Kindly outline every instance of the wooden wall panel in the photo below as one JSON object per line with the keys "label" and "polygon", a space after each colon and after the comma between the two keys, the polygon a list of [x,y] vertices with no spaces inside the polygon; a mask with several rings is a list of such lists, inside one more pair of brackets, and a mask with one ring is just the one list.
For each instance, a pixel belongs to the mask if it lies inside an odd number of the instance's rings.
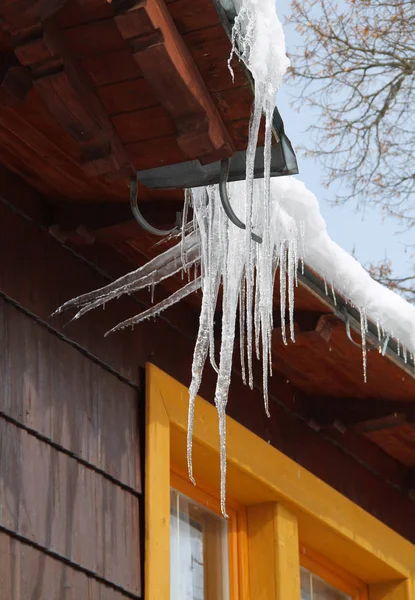
{"label": "wooden wall panel", "polygon": [[122,299],[106,307],[105,311],[95,311],[85,318],[68,326],[71,315],[67,314],[52,318],[51,314],[65,301],[77,295],[94,289],[103,285],[105,280],[84,263],[79,261],[49,235],[8,209],[4,204],[0,203],[0,289],[24,307],[46,321],[100,359],[134,382],[138,382],[137,354],[140,341],[131,331],[118,335],[113,335],[110,342],[104,343],[104,333],[118,322],[120,313],[136,314],[142,308],[133,301]]}
{"label": "wooden wall panel", "polygon": [[80,61],[83,68],[90,77],[94,85],[98,86],[105,85],[127,80],[131,80],[143,76],[129,48],[121,50],[87,58]]}
{"label": "wooden wall panel", "polygon": [[0,337],[3,347],[0,357],[0,412],[44,436],[74,455],[108,474],[115,479],[139,492],[141,488],[139,445],[138,392],[124,383],[15,308],[0,298]]}
{"label": "wooden wall panel", "polygon": [[124,594],[58,560],[29,545],[25,544],[3,532],[0,532],[0,600],[25,600],[29,599],[66,600],[121,600],[126,597]]}
{"label": "wooden wall panel", "polygon": [[99,474],[20,428],[0,418],[0,526],[53,553],[134,594],[141,594],[140,573],[139,499]]}

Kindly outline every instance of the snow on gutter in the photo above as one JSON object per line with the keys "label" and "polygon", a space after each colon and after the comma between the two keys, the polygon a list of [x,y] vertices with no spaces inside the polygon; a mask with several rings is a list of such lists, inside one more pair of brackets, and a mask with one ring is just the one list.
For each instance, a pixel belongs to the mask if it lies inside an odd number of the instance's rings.
{"label": "snow on gutter", "polygon": [[306,266],[303,274],[300,269],[299,280],[321,298],[342,321],[346,320],[345,309],[351,325],[361,336],[361,316],[363,312],[368,320],[367,327],[368,343],[379,343],[386,332],[390,337],[385,350],[392,360],[414,377],[415,323],[415,307],[393,292],[372,279],[365,269],[349,254],[335,243],[328,234],[324,220],[321,216],[317,199],[298,179],[287,177],[272,181],[275,192],[280,196],[279,201],[287,214],[304,222],[304,259]]}

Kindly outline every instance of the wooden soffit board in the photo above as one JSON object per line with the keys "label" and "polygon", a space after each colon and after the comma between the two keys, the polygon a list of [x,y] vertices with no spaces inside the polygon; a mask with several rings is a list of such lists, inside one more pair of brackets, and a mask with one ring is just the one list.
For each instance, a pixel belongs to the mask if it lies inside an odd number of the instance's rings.
{"label": "wooden soffit board", "polygon": [[75,200],[108,199],[128,199],[128,178],[139,170],[196,159],[204,163],[221,160],[246,147],[253,94],[248,78],[239,64],[234,61],[235,83],[231,77],[226,63],[232,46],[212,0],[201,0],[197,3],[181,0],[171,3],[160,0],[127,1],[123,0],[0,0],[1,31],[0,36],[0,140],[2,144],[0,161],[14,171],[18,172],[49,197]]}

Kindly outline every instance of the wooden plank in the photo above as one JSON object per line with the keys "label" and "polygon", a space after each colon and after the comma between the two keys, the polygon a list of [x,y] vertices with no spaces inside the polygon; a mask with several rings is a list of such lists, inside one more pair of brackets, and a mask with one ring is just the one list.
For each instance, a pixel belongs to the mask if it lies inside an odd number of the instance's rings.
{"label": "wooden plank", "polygon": [[[140,309],[132,300],[123,299],[112,305],[107,305],[106,310],[92,313],[85,319],[68,325],[70,315],[51,318],[51,314],[65,301],[80,294],[102,286],[108,282],[88,266],[77,260],[49,235],[18,216],[0,203],[0,255],[8,258],[0,261],[0,289],[21,304],[73,340],[133,381],[138,381],[137,363],[144,347],[140,336],[130,331],[109,341],[104,339],[105,332],[118,322],[122,313],[130,317]],[[117,273],[118,276],[125,274],[128,268],[124,264]],[[3,186],[2,195],[9,199],[7,188]],[[98,254],[105,256],[105,248],[100,248]],[[103,268],[112,268],[103,264]],[[26,244],[20,243],[23,238]]]}
{"label": "wooden plank", "polygon": [[298,530],[296,517],[280,504],[269,503],[250,506],[247,510],[248,533],[250,597],[260,600],[300,600],[300,577]]}
{"label": "wooden plank", "polygon": [[[175,123],[173,119],[164,108],[158,106],[128,113],[120,114],[112,117],[112,121],[117,132],[123,143],[128,144],[136,142],[175,135],[176,131]],[[159,145],[159,154],[163,155],[163,146]]]}
{"label": "wooden plank", "polygon": [[53,600],[60,598],[81,598],[85,600],[122,600],[125,595],[48,555],[38,549],[18,541],[4,532],[0,532],[0,600],[25,600],[29,598],[46,598]]}
{"label": "wooden plank", "polygon": [[146,600],[161,600],[170,596],[170,456],[170,428],[169,419],[162,398],[154,385],[146,385],[146,439],[145,462],[145,487],[146,491],[145,500],[145,596]]}
{"label": "wooden plank", "polygon": [[108,114],[112,116],[120,113],[136,111],[154,106],[159,104],[144,78],[139,78],[97,88],[97,93],[102,103]]}
{"label": "wooden plank", "polygon": [[136,567],[140,564],[139,500],[93,471],[82,466],[74,459],[60,452],[0,417],[0,461],[2,510],[0,514],[0,525],[30,541],[53,552],[107,580],[137,595],[141,592],[140,570]]}
{"label": "wooden plank", "polygon": [[141,71],[129,49],[124,49],[119,51],[110,52],[81,60],[80,63],[85,71],[91,79],[95,86],[100,86],[142,77]]}
{"label": "wooden plank", "polygon": [[191,57],[182,38],[178,32],[163,0],[152,0],[145,3],[141,3],[131,10],[117,16],[115,20],[123,38],[130,42],[134,57],[157,98],[174,120],[178,135],[178,144],[189,158],[194,159],[203,157],[204,162],[209,162],[230,156],[233,152],[232,142],[217,112],[198,70]]}
{"label": "wooden plank", "polygon": [[[2,138],[2,133],[0,128],[0,140],[3,140],[0,144],[0,159],[1,167],[6,168],[12,173],[24,178],[25,182],[29,184],[39,192],[43,194],[45,198],[56,197],[61,197],[59,190],[48,181],[43,180],[43,172],[40,165],[36,169],[36,156],[31,155],[30,159],[27,163],[20,153],[21,145],[9,144],[9,137]],[[7,146],[3,143],[6,138]],[[5,133],[3,129],[3,134]]]}
{"label": "wooden plank", "polygon": [[46,20],[36,38],[24,31],[17,43],[15,51],[20,61],[31,68],[36,88],[42,96],[54,116],[80,146],[81,163],[89,177],[118,171],[129,167],[125,151],[112,126],[105,111],[91,88],[90,82],[80,66],[73,59],[72,53],[60,31],[52,20]]}
{"label": "wooden plank", "polygon": [[63,38],[67,44],[72,56],[77,59],[84,59],[124,50],[126,49],[126,44],[119,32],[112,18],[102,20],[93,22],[62,30]]}
{"label": "wooden plank", "polygon": [[284,507],[283,505],[278,503],[273,506],[274,535],[275,543],[275,557],[276,567],[274,573],[276,589],[276,599],[281,600],[288,598],[294,600],[300,600],[300,584],[299,537],[297,519],[295,515]]}
{"label": "wooden plank", "polygon": [[0,55],[0,102],[4,105],[13,105],[23,102],[32,86],[32,79],[29,70],[22,67],[16,57],[13,53],[2,53]]}
{"label": "wooden plank", "polygon": [[125,145],[135,169],[138,171],[162,166],[166,164],[170,164],[174,161],[175,163],[184,162],[188,160],[178,145],[176,135],[169,136],[156,139],[145,140],[141,142]]}
{"label": "wooden plank", "polygon": [[222,25],[223,24],[219,24],[212,27],[191,32],[183,35],[183,38],[191,54],[197,65],[201,62],[205,62],[208,58],[209,60],[218,59],[228,59],[231,51],[231,43]]}
{"label": "wooden plank", "polygon": [[198,68],[203,78],[208,89],[211,93],[229,89],[242,87],[247,84],[247,76],[243,67],[237,58],[233,57],[231,64],[234,74],[234,80],[233,80],[227,64],[227,57],[214,58],[208,55],[198,61]]}
{"label": "wooden plank", "polygon": [[198,0],[198,3],[193,0],[178,0],[168,4],[169,11],[179,32],[182,34],[214,26],[221,22],[214,4],[211,0]]}
{"label": "wooden plank", "polygon": [[[140,492],[141,488],[138,400],[136,391],[122,382],[10,305],[0,299],[0,336],[4,344],[4,351],[0,357],[0,372],[4,383],[0,393],[0,411],[25,426],[37,432],[82,460],[107,473],[116,480]],[[52,362],[55,368],[51,370]]]}
{"label": "wooden plank", "polygon": [[79,0],[72,0],[66,3],[56,15],[56,20],[59,26],[63,29],[77,26],[95,21],[111,18],[113,15],[113,10],[111,2],[100,0],[91,1]]}
{"label": "wooden plank", "polygon": [[[323,427],[331,426],[336,419],[342,422],[347,428],[351,427],[356,431],[368,432],[382,429],[382,420],[379,424],[379,428],[376,427],[376,419],[390,419],[389,426],[402,425],[402,419],[409,422],[415,422],[415,403],[406,401],[400,401],[392,399],[386,400],[378,400],[372,397],[353,397],[347,396],[341,397],[320,395],[316,396],[307,395],[304,401],[304,407],[308,416],[314,418]],[[385,421],[385,429],[388,425],[388,421]],[[374,423],[371,429],[371,422]],[[362,427],[358,428],[361,422]],[[367,429],[364,428],[367,422]]]}
{"label": "wooden plank", "polygon": [[75,198],[80,197],[77,187],[66,177],[63,179],[61,175],[47,164],[42,157],[11,132],[5,130],[0,124],[0,139],[1,145],[5,147],[5,154],[15,156],[9,160],[6,158],[5,163],[15,172],[19,174],[23,174],[25,178],[39,190],[49,197],[63,199],[64,197],[62,186],[62,179],[65,183],[66,189],[66,193]]}
{"label": "wooden plank", "polygon": [[26,102],[18,106],[2,111],[2,122],[5,128],[11,130],[25,145],[29,145],[39,156],[43,163],[43,168],[37,168],[36,158],[32,161],[25,160],[22,156],[19,166],[17,153],[16,158],[17,170],[27,177],[31,170],[47,184],[48,172],[52,166],[61,176],[62,180],[55,194],[59,197],[63,194],[71,199],[85,200],[99,198],[103,200],[111,198],[113,200],[121,197],[128,198],[125,187],[118,182],[109,183],[99,178],[89,179],[80,166],[80,148],[73,139],[58,123],[53,117],[37,92],[33,89],[29,94]]}
{"label": "wooden plank", "polygon": [[254,94],[250,87],[244,86],[238,88],[234,87],[230,89],[213,94],[213,98],[216,106],[222,118],[225,122],[245,119],[251,114],[254,98]]}
{"label": "wooden plank", "polygon": [[[248,142],[249,128],[249,118],[245,118],[247,119],[243,119],[227,122],[226,121],[226,126],[234,142],[235,148],[238,150],[246,150]],[[264,126],[262,125],[259,133],[258,140],[258,145],[263,147],[264,141]]]}
{"label": "wooden plank", "polygon": [[14,32],[22,27],[30,28],[37,25],[38,22],[53,16],[64,4],[66,0],[14,0],[11,2],[5,1],[2,2],[2,8],[1,6],[2,16],[9,22],[9,30]]}
{"label": "wooden plank", "polygon": [[88,184],[85,180],[85,176],[79,166],[59,147],[49,140],[45,129],[42,133],[29,122],[22,119],[12,110],[8,108],[3,108],[0,114],[0,124],[8,131],[20,139],[22,144],[28,146],[44,161],[56,171],[56,176],[62,180],[62,184],[68,191],[73,190],[71,193],[76,193],[78,197],[84,197],[88,195]]}
{"label": "wooden plank", "polygon": [[408,467],[415,467],[415,455],[414,451],[415,445],[415,428],[409,424],[403,424],[387,431],[374,431],[365,434],[368,438],[382,448],[386,452],[400,462]]}

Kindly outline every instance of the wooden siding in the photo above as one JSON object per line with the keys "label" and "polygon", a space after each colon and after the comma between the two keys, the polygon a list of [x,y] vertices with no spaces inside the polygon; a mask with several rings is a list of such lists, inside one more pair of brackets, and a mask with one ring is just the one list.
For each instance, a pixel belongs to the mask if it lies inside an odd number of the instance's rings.
{"label": "wooden siding", "polygon": [[29,600],[46,598],[50,600],[72,599],[93,600],[123,600],[126,596],[121,592],[117,591],[101,582],[51,556],[45,554],[38,549],[11,537],[4,532],[0,532],[0,600]]}
{"label": "wooden siding", "polygon": [[[120,348],[110,357],[102,349],[102,333],[96,338],[95,327],[80,327],[78,342],[47,326],[46,320],[69,282],[64,295],[69,294],[79,268],[70,256],[59,281],[47,266],[58,248],[54,241],[2,206],[0,244],[6,244],[9,250],[1,254],[0,341],[0,600],[80,598],[88,600],[140,598],[142,589],[141,547],[142,541],[142,488],[140,432],[143,426],[137,382],[138,372]],[[23,255],[12,242],[11,230],[28,227]],[[65,332],[64,321],[57,319]],[[95,337],[98,343],[90,345]],[[71,272],[70,263],[76,268]]]}

